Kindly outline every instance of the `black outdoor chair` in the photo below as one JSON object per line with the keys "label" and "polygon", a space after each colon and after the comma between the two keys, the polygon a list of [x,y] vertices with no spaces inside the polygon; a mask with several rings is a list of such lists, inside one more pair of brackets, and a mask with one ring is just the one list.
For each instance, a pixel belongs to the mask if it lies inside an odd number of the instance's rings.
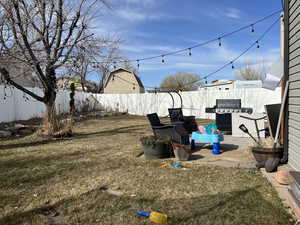
{"label": "black outdoor chair", "polygon": [[182,110],[182,108],[170,108],[168,109],[171,123],[175,125],[180,124],[184,125],[183,126],[188,132],[190,134],[195,131],[197,131],[197,126],[198,128],[195,118],[195,116],[184,116]]}
{"label": "black outdoor chair", "polygon": [[190,143],[189,138],[189,134],[182,125],[183,124],[176,124],[178,125],[172,124],[170,124],[166,125],[161,123],[157,113],[152,113],[154,114],[147,114],[147,117],[151,125],[153,132],[155,136],[166,136],[171,137],[172,141],[176,142],[177,143],[187,145]]}

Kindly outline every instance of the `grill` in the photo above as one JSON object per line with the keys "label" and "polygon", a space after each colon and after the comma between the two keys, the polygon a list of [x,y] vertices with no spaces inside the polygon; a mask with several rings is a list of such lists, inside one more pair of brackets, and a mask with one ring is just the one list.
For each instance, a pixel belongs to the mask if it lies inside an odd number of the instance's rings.
{"label": "grill", "polygon": [[241,99],[217,99],[216,101],[216,105],[212,108],[206,108],[205,112],[208,113],[216,113],[216,123],[219,130],[223,131],[232,132],[232,113],[246,113],[250,114],[254,111],[253,110],[252,108],[242,108],[241,105]]}
{"label": "grill", "polygon": [[212,108],[206,108],[206,113],[247,113],[251,114],[253,111],[253,109],[251,108],[242,108],[241,105],[241,99],[217,99],[216,102],[216,106],[215,106]]}

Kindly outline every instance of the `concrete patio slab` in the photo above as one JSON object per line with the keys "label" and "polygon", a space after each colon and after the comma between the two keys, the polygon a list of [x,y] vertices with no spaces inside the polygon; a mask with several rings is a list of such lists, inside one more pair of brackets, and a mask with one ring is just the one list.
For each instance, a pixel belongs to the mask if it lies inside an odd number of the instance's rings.
{"label": "concrete patio slab", "polygon": [[193,154],[190,163],[202,164],[207,165],[213,165],[226,167],[245,168],[255,168],[255,160],[248,148],[248,147],[252,142],[250,138],[238,137],[233,137],[230,135],[224,135],[224,141],[220,145],[220,149],[222,153],[219,155],[215,155],[211,153],[212,147],[206,144],[197,144],[197,149]]}

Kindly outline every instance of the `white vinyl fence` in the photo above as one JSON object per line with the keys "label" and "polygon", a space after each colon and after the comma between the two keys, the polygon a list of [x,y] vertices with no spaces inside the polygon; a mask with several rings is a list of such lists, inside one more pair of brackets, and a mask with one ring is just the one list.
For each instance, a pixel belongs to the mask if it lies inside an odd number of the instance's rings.
{"label": "white vinyl fence", "polygon": [[[122,112],[127,112],[133,115],[144,115],[156,112],[160,116],[164,116],[168,115],[168,108],[172,108],[172,97],[167,93],[123,94],[96,94],[76,92],[75,97],[75,103],[78,110],[97,110],[101,109],[112,110],[116,110]],[[207,118],[214,119],[215,114],[209,114],[205,113],[205,108],[214,106],[217,99],[242,99],[242,107],[249,107],[253,108],[254,113],[260,113],[264,112],[264,105],[271,104],[280,103],[281,90],[279,89],[272,91],[260,88],[255,88],[237,89],[229,90],[204,90],[192,92],[185,92],[181,93],[183,100],[183,108],[184,115],[194,115],[198,118]],[[18,120],[25,120],[36,117],[42,117],[45,110],[43,103],[38,102],[27,95],[26,96],[30,99],[25,101],[23,93],[19,90],[6,88],[6,91],[4,91],[4,86],[0,86],[0,122],[8,122]],[[62,113],[69,111],[69,91],[62,91],[58,93],[56,103],[57,111]],[[174,107],[180,107],[180,99],[178,95],[173,94],[175,102]],[[37,88],[32,88],[34,92],[42,95],[42,91]],[[4,92],[8,96],[4,99]]]}

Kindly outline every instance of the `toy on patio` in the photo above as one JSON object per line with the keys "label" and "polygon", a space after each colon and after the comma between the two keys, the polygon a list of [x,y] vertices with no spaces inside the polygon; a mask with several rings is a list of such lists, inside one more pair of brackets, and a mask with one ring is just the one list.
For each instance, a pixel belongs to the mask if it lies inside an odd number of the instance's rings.
{"label": "toy on patio", "polygon": [[212,153],[215,154],[220,154],[220,142],[224,140],[224,136],[223,135],[218,129],[216,124],[209,124],[206,126],[198,126],[198,131],[194,132],[193,132],[191,137],[192,143],[208,143],[213,144],[213,148]]}
{"label": "toy on patio", "polygon": [[137,215],[146,216],[144,217],[149,217],[149,220],[157,224],[166,224],[167,222],[167,215],[162,213],[157,212],[153,212],[149,213],[141,211],[136,212]]}

